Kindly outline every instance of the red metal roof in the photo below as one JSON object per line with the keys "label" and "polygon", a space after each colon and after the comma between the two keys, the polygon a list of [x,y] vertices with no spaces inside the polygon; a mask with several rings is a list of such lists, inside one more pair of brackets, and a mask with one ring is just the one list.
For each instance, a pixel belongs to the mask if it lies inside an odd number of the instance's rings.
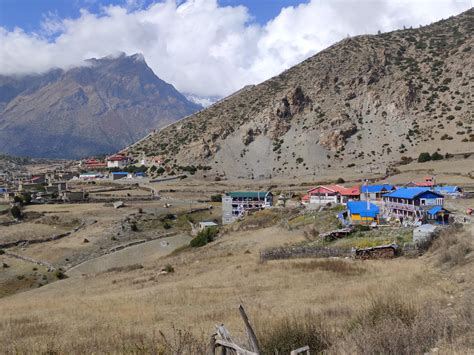
{"label": "red metal roof", "polygon": [[311,195],[322,193],[337,193],[343,196],[359,196],[360,194],[360,188],[359,186],[355,186],[347,188],[343,186],[339,185],[320,185],[308,191],[308,194]]}
{"label": "red metal roof", "polygon": [[129,158],[125,156],[121,155],[117,155],[119,154],[115,155],[114,155],[107,158],[107,161],[120,161],[129,160]]}

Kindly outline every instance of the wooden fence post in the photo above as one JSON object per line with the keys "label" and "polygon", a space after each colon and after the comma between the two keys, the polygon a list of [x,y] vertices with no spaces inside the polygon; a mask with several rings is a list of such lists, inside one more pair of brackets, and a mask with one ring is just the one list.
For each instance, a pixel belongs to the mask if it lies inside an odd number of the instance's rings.
{"label": "wooden fence post", "polygon": [[260,350],[257,338],[253,329],[251,326],[246,313],[242,305],[239,306],[239,311],[244,322],[246,327],[247,333],[249,337],[252,349],[252,351],[257,352],[255,353],[260,353]]}

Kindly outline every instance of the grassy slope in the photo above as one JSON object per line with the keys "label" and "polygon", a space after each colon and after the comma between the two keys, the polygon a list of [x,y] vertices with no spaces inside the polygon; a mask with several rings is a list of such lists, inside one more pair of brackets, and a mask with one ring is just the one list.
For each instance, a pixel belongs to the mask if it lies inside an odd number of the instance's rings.
{"label": "grassy slope", "polygon": [[[5,351],[16,352],[44,351],[49,350],[66,353],[99,351],[103,352],[148,351],[155,349],[161,341],[160,330],[170,336],[174,328],[188,328],[205,342],[217,323],[223,322],[238,336],[242,337],[242,326],[236,307],[240,302],[245,305],[252,319],[263,321],[269,328],[282,317],[305,313],[310,310],[325,317],[337,328],[342,329],[352,317],[369,304],[372,298],[392,296],[415,305],[433,302],[445,308],[447,304],[461,305],[466,291],[472,288],[472,263],[452,269],[441,269],[436,262],[440,259],[436,255],[415,259],[399,259],[388,261],[368,261],[355,263],[362,272],[346,273],[320,267],[300,267],[306,261],[281,261],[262,264],[258,262],[258,249],[303,240],[301,231],[290,231],[276,227],[255,231],[241,231],[228,234],[222,239],[205,247],[162,259],[150,258],[141,261],[145,269],[105,273],[93,276],[70,278],[33,291],[2,299],[0,303],[0,343],[7,344]],[[160,268],[169,263],[177,270],[174,274],[159,275]],[[179,332],[173,335],[179,338]]]}

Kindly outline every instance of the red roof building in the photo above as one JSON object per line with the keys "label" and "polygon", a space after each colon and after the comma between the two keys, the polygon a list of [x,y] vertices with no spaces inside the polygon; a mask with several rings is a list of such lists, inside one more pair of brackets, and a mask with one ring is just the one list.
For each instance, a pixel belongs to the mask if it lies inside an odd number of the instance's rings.
{"label": "red roof building", "polygon": [[359,200],[360,196],[360,186],[349,187],[345,187],[341,185],[321,185],[311,189],[307,191],[307,195],[303,196],[302,200],[304,203],[321,204],[344,204],[350,200]]}

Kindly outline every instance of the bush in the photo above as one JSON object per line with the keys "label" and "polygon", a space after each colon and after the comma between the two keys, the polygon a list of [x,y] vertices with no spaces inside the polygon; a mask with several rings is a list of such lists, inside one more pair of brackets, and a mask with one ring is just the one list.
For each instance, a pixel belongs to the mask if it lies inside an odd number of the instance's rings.
{"label": "bush", "polygon": [[422,154],[421,152],[418,158],[418,162],[422,163],[425,162],[430,161],[431,159],[431,155],[427,152],[423,152]]}
{"label": "bush", "polygon": [[30,204],[32,199],[31,194],[27,193],[25,193],[20,195],[21,203],[25,205]]}
{"label": "bush", "polygon": [[166,264],[164,268],[163,267],[163,271],[166,271],[168,273],[174,273],[175,269],[174,268],[171,264]]}
{"label": "bush", "polygon": [[192,247],[200,247],[205,245],[213,241],[216,236],[217,236],[218,230],[217,228],[205,228],[205,229],[199,232],[197,236],[193,239],[191,240],[190,245]]}
{"label": "bush", "polygon": [[431,156],[431,160],[435,160],[434,161],[438,160],[442,160],[443,158],[443,156],[437,152],[434,152]]}
{"label": "bush", "polygon": [[274,320],[269,321],[264,324],[257,324],[256,328],[262,354],[288,354],[293,350],[306,345],[310,347],[312,353],[320,353],[328,348],[331,344],[330,329],[322,319],[314,313],[309,312],[301,316],[287,317],[276,321]]}
{"label": "bush", "polygon": [[336,181],[336,183],[340,184],[338,183],[343,183],[346,181],[344,179],[340,177],[340,179],[339,177]]}
{"label": "bush", "polygon": [[68,277],[62,270],[58,269],[59,270],[56,270],[54,275],[55,275],[56,278],[60,280],[68,278]]}
{"label": "bush", "polygon": [[214,202],[222,202],[222,195],[220,194],[214,194],[216,195],[211,195],[211,201]]}
{"label": "bush", "polygon": [[369,306],[356,316],[343,340],[336,345],[335,353],[378,354],[421,354],[426,353],[438,343],[443,338],[451,338],[453,325],[451,320],[440,312],[439,308],[428,304],[421,307],[416,307],[410,303],[394,296],[387,297],[374,299]]}
{"label": "bush", "polygon": [[172,225],[168,222],[167,221],[163,223],[163,228],[167,230],[172,228]]}
{"label": "bush", "polygon": [[13,206],[10,210],[11,215],[16,219],[20,219],[24,216],[23,215],[20,208],[17,206]]}

